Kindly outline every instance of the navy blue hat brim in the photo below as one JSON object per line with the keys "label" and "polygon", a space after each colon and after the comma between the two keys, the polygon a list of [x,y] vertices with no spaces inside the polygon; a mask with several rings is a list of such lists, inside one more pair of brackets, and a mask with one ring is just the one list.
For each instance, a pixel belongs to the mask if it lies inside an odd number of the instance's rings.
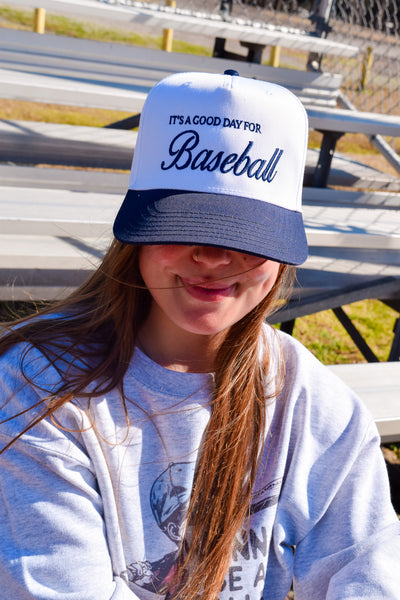
{"label": "navy blue hat brim", "polygon": [[189,191],[151,189],[153,190],[129,190],[114,222],[113,235],[121,242],[138,245],[161,244],[178,244],[215,246],[251,254],[290,265],[299,265],[306,260],[308,253],[307,242],[301,213],[255,199],[243,198],[229,195],[205,193]]}

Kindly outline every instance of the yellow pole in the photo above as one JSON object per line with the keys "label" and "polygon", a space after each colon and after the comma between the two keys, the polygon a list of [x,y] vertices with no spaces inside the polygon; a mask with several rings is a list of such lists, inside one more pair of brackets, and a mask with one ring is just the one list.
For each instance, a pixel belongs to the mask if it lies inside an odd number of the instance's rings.
{"label": "yellow pole", "polygon": [[35,8],[34,13],[34,27],[33,25],[34,32],[41,34],[44,34],[45,30],[45,16],[46,12],[44,8]]}
{"label": "yellow pole", "polygon": [[281,50],[280,46],[272,46],[270,52],[270,58],[269,65],[275,67],[279,67],[280,57],[280,50]]}
{"label": "yellow pole", "polygon": [[362,62],[361,85],[362,90],[364,90],[367,84],[368,79],[369,79],[372,67],[373,59],[373,47],[368,46],[365,53],[363,62]]}
{"label": "yellow pole", "polygon": [[[173,29],[163,29],[162,48],[162,50],[164,50],[168,52],[172,52],[173,33]],[[174,0],[166,0],[166,6],[171,6],[169,7],[175,8],[176,6],[176,1]]]}

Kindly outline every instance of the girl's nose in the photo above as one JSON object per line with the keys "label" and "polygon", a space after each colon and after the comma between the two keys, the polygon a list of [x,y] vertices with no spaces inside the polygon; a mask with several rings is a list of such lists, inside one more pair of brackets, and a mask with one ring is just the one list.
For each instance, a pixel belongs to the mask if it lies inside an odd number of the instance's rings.
{"label": "girl's nose", "polygon": [[192,254],[194,262],[205,265],[209,267],[213,267],[225,265],[229,264],[232,260],[232,255],[231,251],[226,249],[213,247],[201,246],[194,246],[193,249],[193,254]]}

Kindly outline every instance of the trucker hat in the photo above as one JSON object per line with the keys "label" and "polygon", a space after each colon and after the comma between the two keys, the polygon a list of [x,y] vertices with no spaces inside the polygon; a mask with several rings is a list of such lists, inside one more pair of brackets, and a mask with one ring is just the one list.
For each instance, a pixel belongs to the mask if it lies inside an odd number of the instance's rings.
{"label": "trucker hat", "polygon": [[307,243],[302,216],[301,199],[308,133],[307,115],[299,99],[284,87],[264,81],[240,77],[236,71],[227,71],[223,74],[207,73],[181,73],[168,76],[155,85],[149,93],[143,108],[127,193],[114,222],[114,234],[117,239],[127,244],[176,244],[216,246],[256,255],[288,264],[300,264],[307,259]]}

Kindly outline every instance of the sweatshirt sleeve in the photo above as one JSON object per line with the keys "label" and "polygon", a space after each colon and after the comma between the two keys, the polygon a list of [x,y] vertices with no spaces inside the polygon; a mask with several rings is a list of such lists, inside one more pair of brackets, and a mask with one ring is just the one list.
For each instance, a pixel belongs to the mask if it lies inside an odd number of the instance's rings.
{"label": "sweatshirt sleeve", "polygon": [[391,505],[386,468],[379,445],[379,438],[374,424],[372,423],[347,472],[320,518],[296,547],[294,575],[296,600],[308,600],[312,597],[327,600],[377,598],[388,600],[397,600],[400,588],[400,577],[398,565],[400,564],[400,524]]}
{"label": "sweatshirt sleeve", "polygon": [[400,597],[400,523],[391,503],[388,475],[380,445],[380,437],[372,416],[365,406],[349,387],[292,338],[282,336],[287,369],[283,401],[277,404],[282,408],[276,413],[282,430],[279,455],[285,457],[285,473],[278,508],[278,517],[274,535],[278,556],[288,547],[292,550],[293,585],[296,600],[347,600],[376,599],[395,600]]}
{"label": "sweatshirt sleeve", "polygon": [[[113,569],[109,548],[113,541],[107,539],[101,497],[91,461],[75,434],[62,430],[46,419],[0,455],[0,567],[1,597],[27,600],[138,600],[136,596]],[[3,448],[36,413],[34,407],[41,398],[40,391],[31,385],[25,385],[18,369],[18,361],[2,357],[0,364],[1,371],[0,390],[0,444]],[[29,408],[25,416],[7,420],[11,415]]]}

